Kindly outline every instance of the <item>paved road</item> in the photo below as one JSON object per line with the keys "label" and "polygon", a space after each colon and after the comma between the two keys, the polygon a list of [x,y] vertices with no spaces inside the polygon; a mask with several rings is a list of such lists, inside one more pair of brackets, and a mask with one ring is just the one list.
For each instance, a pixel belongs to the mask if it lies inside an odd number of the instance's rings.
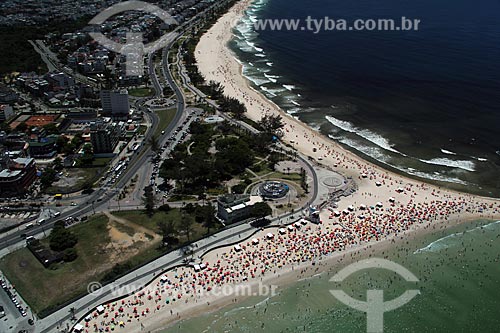
{"label": "paved road", "polygon": [[[21,235],[40,237],[47,231],[51,229],[56,221],[62,219],[69,217],[78,217],[87,215],[101,209],[106,209],[107,202],[117,195],[120,191],[127,183],[146,163],[148,159],[152,156],[150,147],[144,145],[142,150],[138,151],[132,158],[127,169],[111,190],[100,188],[91,194],[85,202],[74,208],[62,213],[58,217],[48,221],[43,225],[34,227],[28,230],[20,230],[4,236],[0,239],[0,253],[4,253],[4,249],[13,249],[23,245]],[[177,99],[177,111],[173,120],[165,130],[165,134],[159,137],[159,141],[164,143],[174,129],[179,126],[185,107],[185,101],[183,93],[174,82],[167,64],[168,57],[167,61],[163,62],[163,69],[165,77],[168,83],[175,92]],[[214,4],[177,28],[172,33],[172,39],[163,52],[164,57],[168,54],[168,50],[175,41],[181,36],[184,30],[192,26],[195,22],[209,11],[224,5],[228,0]],[[63,70],[52,59],[55,55],[38,39],[35,44],[31,42],[35,49],[42,52],[42,58],[45,59],[61,70]],[[158,119],[154,113],[149,113],[151,120],[152,126],[146,133],[144,142],[148,142],[155,131],[159,123]],[[153,68],[153,73],[151,71],[152,65],[149,69],[153,79],[153,84],[155,88],[155,95],[160,96],[162,91]],[[69,75],[78,75],[72,71]],[[77,78],[82,79],[80,74]],[[88,82],[88,84],[93,84],[93,82]]]}
{"label": "paved road", "polygon": [[[81,216],[98,211],[106,210],[108,203],[126,184],[139,170],[145,166],[147,161],[152,155],[151,148],[144,144],[143,149],[135,154],[130,161],[129,165],[124,174],[111,189],[100,188],[90,195],[86,203],[61,214],[57,219],[63,219],[69,216]],[[88,295],[36,323],[36,330],[40,332],[49,332],[55,328],[61,320],[69,320],[69,307],[76,307],[78,315],[92,307],[105,301],[111,294],[107,292],[98,297],[94,295]],[[180,33],[163,51],[162,70],[166,80],[175,93],[177,102],[177,111],[173,120],[165,130],[165,134],[159,137],[159,142],[163,144],[179,124],[185,111],[185,98],[183,92],[174,81],[168,66],[168,51],[170,47],[181,35]],[[174,252],[159,259],[133,272],[118,280],[117,283],[124,283],[128,284],[140,282],[145,283],[152,278],[152,274],[160,269],[164,269],[180,262],[182,258],[178,253]],[[198,255],[201,250],[229,242],[240,234],[252,233],[254,229],[246,225],[243,225],[228,229],[217,235],[198,241]],[[19,245],[21,231],[10,234],[0,239],[0,250],[16,244]],[[149,60],[149,69],[155,91],[155,96],[162,96],[162,89],[152,65],[152,56]],[[52,227],[56,219],[52,219],[44,225],[35,227],[25,232],[29,236],[38,235]],[[314,180],[313,193],[309,204],[316,200],[318,182],[314,169],[306,159],[299,155],[298,157],[309,167]],[[154,113],[148,112],[152,125],[146,134],[145,141],[149,140],[158,126],[158,120]],[[255,133],[257,130],[243,122],[236,121],[222,114],[228,120]],[[192,91],[197,88],[190,87],[190,81],[182,79],[188,88]],[[275,223],[289,217],[289,213],[276,219]],[[205,99],[204,96],[198,91],[197,95]],[[181,64],[177,61],[176,65],[180,69]],[[180,70],[181,76],[186,74]],[[212,101],[207,101],[211,103],[217,105]]]}
{"label": "paved road", "polygon": [[[183,260],[187,258],[197,258],[208,251],[221,245],[229,244],[241,241],[250,237],[259,230],[244,223],[226,229],[216,234],[198,241],[193,244],[191,248],[195,253],[191,256],[186,256],[182,250],[173,251],[146,265],[101,288],[98,293],[87,295],[43,319],[37,321],[35,332],[53,332],[58,325],[65,327],[67,323],[70,323],[70,308],[74,307],[76,310],[76,317],[81,318],[89,311],[99,305],[123,295],[123,290],[130,292],[140,289],[147,284],[158,275],[172,267],[184,263]],[[289,213],[273,220],[273,225],[278,226],[285,224],[292,223],[300,219],[299,214],[293,214]]]}
{"label": "paved road", "polygon": [[42,40],[37,40],[34,42],[30,40],[30,44],[34,47],[35,51],[40,55],[42,59],[45,63],[50,71],[58,71],[63,72],[73,77],[78,81],[97,88],[97,82],[91,80],[87,77],[79,73],[75,72],[71,69],[62,65],[56,55],[46,46]]}

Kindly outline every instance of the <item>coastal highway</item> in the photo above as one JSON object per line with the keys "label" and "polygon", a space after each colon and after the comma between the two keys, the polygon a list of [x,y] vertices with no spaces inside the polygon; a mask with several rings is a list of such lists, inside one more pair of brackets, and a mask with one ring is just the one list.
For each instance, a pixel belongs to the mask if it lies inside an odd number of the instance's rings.
{"label": "coastal highway", "polygon": [[97,87],[97,83],[88,79],[87,77],[81,74],[76,72],[69,68],[61,65],[56,55],[46,46],[42,40],[36,40],[36,43],[30,40],[29,42],[35,50],[39,54],[49,70],[50,71],[60,71],[65,73],[73,77],[78,81],[93,87]]}
{"label": "coastal highway", "polygon": [[[83,216],[96,211],[105,210],[109,200],[116,196],[132,177],[142,168],[146,167],[148,159],[153,155],[149,145],[144,145],[142,150],[138,152],[132,157],[124,174],[111,189],[100,188],[90,195],[85,203],[61,214],[57,219],[58,220],[71,216],[76,217]],[[178,39],[177,35],[163,51],[162,70],[166,80],[175,93],[177,102],[177,111],[172,122],[165,130],[165,134],[159,137],[159,142],[163,143],[180,123],[185,112],[185,98],[182,90],[174,81],[168,66],[168,51],[171,45]],[[39,234],[50,229],[57,220],[52,219],[45,224],[28,230],[15,232],[0,239],[0,250],[21,242],[20,234],[25,233],[29,236]],[[37,331],[51,332],[59,322],[69,319],[68,311],[64,307],[45,319],[37,321]],[[214,246],[239,233],[252,230],[247,226],[241,226],[242,230],[228,229],[229,234],[215,241],[204,244],[199,250]],[[148,265],[147,272],[137,276],[137,270],[123,278],[128,283],[132,283],[138,279],[157,271],[159,267],[151,263],[152,267]],[[103,299],[103,297],[97,297],[90,302],[86,299],[80,299],[67,306],[75,306],[78,313],[86,310],[88,306]],[[155,72],[151,56],[148,60],[150,73],[157,97],[162,95],[161,86]],[[314,183],[310,204],[316,199],[318,191],[318,181],[312,165],[304,158],[299,155],[298,158],[309,167],[313,177]],[[146,132],[145,143],[151,138],[158,125],[158,120],[154,113],[146,112],[151,118],[152,127]],[[166,267],[178,262],[183,258],[176,254],[177,258],[165,262],[161,267]],[[294,214],[288,213],[274,219],[275,223],[279,223]],[[237,122],[237,124],[250,130],[257,131],[245,123]],[[54,322],[50,318],[57,318]],[[178,62],[176,66],[182,66]],[[236,122],[229,118],[232,123]],[[182,80],[186,83],[190,82]]]}
{"label": "coastal highway", "polygon": [[[35,226],[30,229],[17,231],[0,238],[0,250],[16,244],[22,241],[21,235],[32,236],[36,236],[45,232],[51,229],[57,220],[63,220],[68,217],[80,217],[96,211],[105,210],[109,200],[116,196],[132,177],[142,168],[147,167],[147,161],[152,155],[151,148],[146,144],[143,149],[134,154],[129,163],[128,167],[122,176],[112,188],[106,189],[101,187],[88,196],[86,201],[78,206],[62,213],[57,218],[53,218],[40,226]],[[165,134],[159,138],[159,143],[164,143],[174,130],[181,122],[185,107],[185,103],[184,96],[182,92],[173,81],[170,71],[168,70],[168,66],[164,66],[165,70],[164,72],[168,83],[174,91],[177,98],[177,111],[172,121],[165,130]],[[158,117],[153,112],[143,112],[146,116],[150,117],[152,125],[145,135],[144,142],[148,142],[153,135],[159,123]],[[149,60],[149,70],[155,90],[155,96],[161,96],[162,90],[155,72],[152,59]],[[166,48],[167,51],[174,41],[176,36],[172,35],[171,41]]]}
{"label": "coastal highway", "polygon": [[[122,176],[112,188],[108,190],[101,187],[88,196],[87,200],[78,206],[69,210],[39,226],[35,226],[28,230],[19,230],[3,236],[0,240],[0,250],[14,245],[22,241],[21,235],[32,236],[42,234],[51,229],[57,220],[63,220],[68,217],[79,217],[106,208],[108,201],[118,194],[128,181],[137,173],[140,168],[144,166],[151,155],[151,150],[148,145],[144,145],[142,150],[137,152],[130,161],[128,167]],[[230,1],[226,0],[221,2],[215,3],[175,29],[171,34],[170,38],[170,42],[163,50],[164,61],[163,64],[163,69],[166,80],[175,93],[177,98],[177,111],[173,120],[159,139],[160,144],[164,142],[175,128],[179,125],[182,115],[185,109],[185,101],[183,93],[174,82],[168,67],[168,57],[165,58],[171,45],[189,28],[199,19],[204,17],[207,12],[216,8],[219,8]],[[55,67],[61,69],[52,60],[53,54],[41,41],[37,40],[33,45],[42,58],[50,63]],[[152,65],[152,59],[149,57],[149,70],[155,90],[155,96],[162,96],[162,91],[161,86]],[[150,130],[146,133],[144,141],[147,142],[151,138],[159,123],[158,119],[154,113],[148,113],[152,124]],[[70,75],[74,76],[76,74],[71,71]],[[77,78],[82,79],[80,74]]]}
{"label": "coastal highway", "polygon": [[[218,110],[218,105],[215,101],[208,99],[206,95],[194,86],[191,83],[186,70],[180,61],[183,43],[178,49],[177,58],[175,64],[178,68],[178,72],[180,75],[183,85],[200,98]],[[298,152],[297,152],[296,157],[302,164],[308,168],[313,180],[313,192],[310,200],[307,204],[312,204],[317,197],[318,193],[318,180],[317,175],[312,165],[305,156]],[[227,114],[217,111],[217,114],[229,122],[246,130],[255,134],[260,132],[250,125],[242,121],[231,118]],[[291,154],[294,152],[279,142],[275,146]]]}
{"label": "coastal highway", "polygon": [[[129,163],[129,165],[120,179],[109,189],[101,187],[88,196],[85,202],[76,207],[61,213],[57,218],[53,218],[42,225],[34,227],[28,230],[19,230],[8,234],[0,238],[0,249],[4,249],[23,241],[20,235],[32,236],[36,236],[50,230],[57,220],[63,220],[68,217],[81,217],[107,208],[109,201],[120,192],[120,191],[135,174],[142,168],[146,167],[148,159],[152,157],[152,152],[149,146],[146,144],[143,149],[134,154]],[[162,71],[168,84],[173,90],[176,96],[177,106],[177,110],[173,120],[165,130],[165,134],[161,135],[158,140],[162,146],[173,131],[181,122],[183,114],[185,110],[185,98],[183,92],[174,81],[168,65],[168,52],[172,44],[178,40],[184,33],[177,33],[177,29],[170,35],[170,41],[163,51]],[[212,105],[217,108],[217,104],[210,100],[197,89],[191,86],[189,79],[179,60],[179,53],[175,64],[179,69],[182,80],[186,87]],[[158,97],[162,95],[162,88],[154,70],[153,56],[149,55],[148,62],[149,72],[155,91],[155,96]],[[152,112],[143,112],[150,118],[152,126],[145,134],[144,142],[148,142],[155,131],[159,123],[158,117]],[[243,122],[235,120],[224,114],[219,114],[230,122],[255,133],[259,132],[251,126]],[[192,25],[197,18],[201,17],[207,11],[215,7],[223,6],[223,3],[219,3],[199,14],[194,18],[181,26],[186,29]],[[310,167],[314,180],[315,185],[317,185],[317,181],[315,173],[312,167]],[[305,164],[310,165],[307,161],[301,157],[299,157]],[[316,192],[318,186],[313,186]],[[315,198],[317,193],[313,193],[313,198]],[[141,108],[145,111],[144,107]]]}

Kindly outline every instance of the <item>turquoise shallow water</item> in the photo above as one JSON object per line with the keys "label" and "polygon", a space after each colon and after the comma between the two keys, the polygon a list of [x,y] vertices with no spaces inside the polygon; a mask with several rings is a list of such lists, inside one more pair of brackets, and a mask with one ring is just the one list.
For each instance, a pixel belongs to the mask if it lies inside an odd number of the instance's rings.
{"label": "turquoise shallow water", "polygon": [[[385,251],[376,250],[370,255],[386,258],[401,264],[418,277],[419,283],[407,282],[394,273],[378,269],[361,271],[350,276],[340,284],[329,282],[330,277],[334,275],[340,267],[280,289],[278,295],[270,298],[254,297],[212,313],[180,322],[171,327],[166,328],[164,332],[351,332],[366,332],[366,314],[349,308],[337,301],[328,290],[340,288],[353,297],[364,301],[367,289],[383,289],[386,300],[393,299],[408,289],[419,289],[421,294],[401,308],[384,314],[384,332],[500,332],[500,317],[497,312],[500,307],[500,222],[479,221],[448,229],[432,235],[423,236]],[[366,259],[369,254],[362,254],[355,259]]]}

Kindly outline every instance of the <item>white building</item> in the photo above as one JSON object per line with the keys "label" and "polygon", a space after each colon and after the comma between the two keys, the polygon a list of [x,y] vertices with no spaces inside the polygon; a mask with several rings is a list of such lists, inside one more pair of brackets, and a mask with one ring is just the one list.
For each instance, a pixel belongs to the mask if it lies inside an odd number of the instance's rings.
{"label": "white building", "polygon": [[250,217],[252,212],[252,208],[256,203],[263,202],[263,200],[260,196],[256,195],[240,194],[242,195],[232,194],[221,196],[218,199],[218,204],[217,217],[224,221],[226,223],[232,223],[246,219]]}

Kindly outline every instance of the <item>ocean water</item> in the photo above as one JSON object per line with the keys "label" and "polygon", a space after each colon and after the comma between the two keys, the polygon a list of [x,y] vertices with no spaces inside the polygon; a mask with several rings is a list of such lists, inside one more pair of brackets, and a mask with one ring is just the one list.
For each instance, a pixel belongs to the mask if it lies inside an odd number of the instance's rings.
{"label": "ocean water", "polygon": [[[343,0],[256,0],[233,31],[235,36],[230,46],[243,66],[243,73],[259,91],[282,107],[290,115],[296,117],[357,153],[396,171],[433,181],[452,188],[500,197],[500,60],[500,23],[498,19],[500,0],[471,1],[433,0],[410,1],[406,0],[353,1]],[[254,23],[259,19],[303,19],[307,17],[345,19],[351,22],[359,18],[391,18],[399,22],[402,16],[421,20],[418,31],[325,31],[315,34],[309,31],[297,31],[255,30]]]}
{"label": "ocean water", "polygon": [[[500,279],[500,222],[477,221],[416,238],[387,250],[379,250],[369,253],[372,257],[387,258],[407,268],[420,280],[416,283],[406,282],[397,275],[381,269],[366,270],[353,274],[339,284],[328,281],[342,266],[280,289],[278,295],[269,298],[255,297],[206,315],[182,321],[168,328],[163,332],[319,332],[366,332],[366,316],[361,312],[348,308],[330,295],[329,290],[340,288],[356,299],[366,300],[366,289],[383,289],[385,301],[395,298],[408,289],[418,289],[421,293],[404,306],[384,314],[384,332],[498,332],[500,325],[498,313],[500,294],[498,286]],[[353,258],[357,260],[368,258],[368,254],[364,253]]]}

